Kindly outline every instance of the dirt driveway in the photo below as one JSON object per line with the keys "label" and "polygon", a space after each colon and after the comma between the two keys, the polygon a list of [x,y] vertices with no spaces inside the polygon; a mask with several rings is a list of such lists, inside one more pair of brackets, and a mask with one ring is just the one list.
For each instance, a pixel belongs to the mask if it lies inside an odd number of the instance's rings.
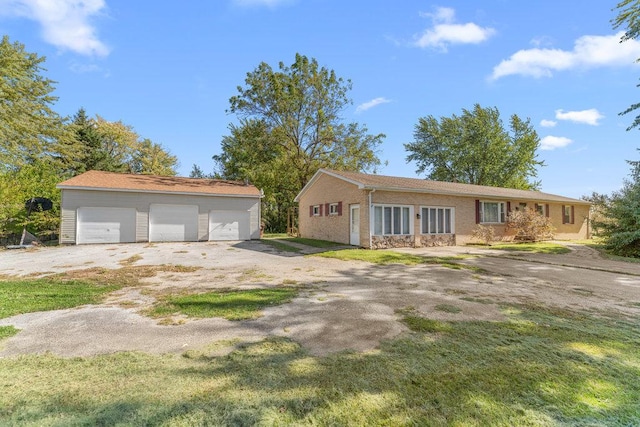
{"label": "dirt driveway", "polygon": [[[500,304],[509,303],[540,304],[587,311],[635,316],[640,315],[640,264],[618,263],[601,259],[596,252],[583,246],[573,245],[571,255],[534,255],[457,247],[406,250],[424,256],[475,255],[460,262],[482,268],[482,273],[466,269],[458,270],[431,264],[412,266],[394,265],[380,266],[362,262],[350,262],[282,252],[258,241],[235,243],[183,243],[76,246],[0,252],[0,271],[7,276],[42,275],[101,267],[115,270],[124,266],[171,265],[201,267],[191,272],[163,272],[144,280],[144,285],[113,292],[103,305],[20,315],[0,320],[0,325],[13,325],[22,331],[0,345],[0,357],[47,352],[67,357],[135,350],[153,353],[181,353],[187,350],[204,350],[214,354],[222,354],[241,342],[256,341],[272,335],[289,337],[305,346],[311,354],[321,355],[344,350],[364,351],[374,349],[380,341],[398,336],[406,329],[398,320],[396,310],[411,307],[429,318],[445,320],[502,320]],[[154,301],[143,289],[200,291],[219,288],[250,288],[276,286],[282,284],[299,284],[304,290],[291,303],[266,309],[260,319],[248,321],[229,321],[222,319],[181,320],[174,325],[163,325],[138,313]]]}

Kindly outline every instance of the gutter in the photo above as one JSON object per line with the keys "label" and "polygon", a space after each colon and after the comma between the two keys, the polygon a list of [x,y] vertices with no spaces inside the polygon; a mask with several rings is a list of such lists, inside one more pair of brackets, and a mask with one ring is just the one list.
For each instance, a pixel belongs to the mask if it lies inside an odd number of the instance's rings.
{"label": "gutter", "polygon": [[369,249],[372,249],[372,217],[373,209],[372,196],[376,189],[372,188],[369,193],[368,195],[369,201],[369,213],[368,217],[369,221],[368,227],[369,231]]}

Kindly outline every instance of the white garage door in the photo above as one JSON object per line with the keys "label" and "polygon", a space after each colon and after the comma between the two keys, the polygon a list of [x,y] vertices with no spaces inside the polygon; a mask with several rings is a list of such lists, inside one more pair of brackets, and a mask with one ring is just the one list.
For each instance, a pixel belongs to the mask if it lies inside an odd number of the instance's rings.
{"label": "white garage door", "polygon": [[221,211],[211,211],[209,215],[209,240],[248,240],[251,238],[250,225],[250,216],[249,211]]}
{"label": "white garage door", "polygon": [[82,207],[77,210],[77,244],[105,243],[114,243],[135,242],[136,217],[136,213],[135,209],[127,208],[98,208]]}
{"label": "white garage door", "polygon": [[151,242],[174,241],[198,241],[198,206],[194,205],[175,205],[153,204],[150,206],[149,221],[149,239]]}

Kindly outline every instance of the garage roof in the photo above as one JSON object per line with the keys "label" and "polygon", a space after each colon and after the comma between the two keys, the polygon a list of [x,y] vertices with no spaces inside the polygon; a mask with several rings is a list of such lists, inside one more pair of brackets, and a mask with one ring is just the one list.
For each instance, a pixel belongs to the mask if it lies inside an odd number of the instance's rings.
{"label": "garage roof", "polygon": [[261,192],[257,187],[240,181],[162,176],[131,174],[124,174],[101,171],[89,171],[65,181],[56,186],[60,189],[77,189],[86,190],[119,191],[148,192],[209,195],[218,195],[252,197],[261,197]]}

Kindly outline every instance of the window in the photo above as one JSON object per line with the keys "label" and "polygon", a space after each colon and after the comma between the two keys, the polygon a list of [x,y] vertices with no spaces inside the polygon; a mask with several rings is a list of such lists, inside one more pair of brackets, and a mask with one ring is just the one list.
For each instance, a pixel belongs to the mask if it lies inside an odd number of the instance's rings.
{"label": "window", "polygon": [[542,204],[535,204],[535,210],[539,215],[548,217],[548,205]]}
{"label": "window", "polygon": [[320,205],[314,205],[312,208],[312,215],[315,216],[320,216]]}
{"label": "window", "polygon": [[373,209],[373,235],[407,235],[411,234],[411,208],[407,206],[399,206],[375,205]]}
{"label": "window", "polygon": [[421,234],[454,234],[454,208],[430,207],[421,207]]}
{"label": "window", "polygon": [[565,224],[573,224],[574,222],[574,207],[570,205],[563,205],[562,209],[563,215],[563,219],[562,223]]}
{"label": "window", "polygon": [[480,202],[480,223],[505,223],[505,202]]}
{"label": "window", "polygon": [[338,203],[333,203],[329,205],[329,215],[338,215],[339,211],[338,207]]}

